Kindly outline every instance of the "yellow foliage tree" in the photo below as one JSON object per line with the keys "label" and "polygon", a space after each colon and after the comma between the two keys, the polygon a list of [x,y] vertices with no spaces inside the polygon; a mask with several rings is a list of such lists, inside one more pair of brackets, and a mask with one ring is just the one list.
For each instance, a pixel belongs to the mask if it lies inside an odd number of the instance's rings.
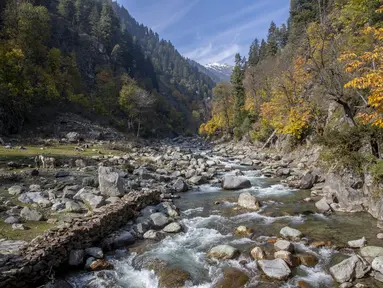
{"label": "yellow foliage tree", "polygon": [[267,119],[270,125],[275,129],[277,133],[286,135],[290,134],[300,138],[304,129],[308,128],[313,115],[313,106],[303,97],[304,91],[304,86],[310,78],[310,76],[304,68],[304,59],[298,56],[292,69],[282,73],[281,77],[276,79],[276,84],[272,91],[272,97],[270,101],[262,104],[261,109],[261,116],[265,119]]}
{"label": "yellow foliage tree", "polygon": [[368,89],[369,91],[368,101],[369,111],[359,114],[359,117],[363,123],[366,123],[383,128],[383,28],[366,27],[363,31],[364,33],[372,36],[374,40],[373,49],[359,54],[349,52],[341,56],[339,60],[347,63],[346,72],[360,74],[345,85],[345,88]]}

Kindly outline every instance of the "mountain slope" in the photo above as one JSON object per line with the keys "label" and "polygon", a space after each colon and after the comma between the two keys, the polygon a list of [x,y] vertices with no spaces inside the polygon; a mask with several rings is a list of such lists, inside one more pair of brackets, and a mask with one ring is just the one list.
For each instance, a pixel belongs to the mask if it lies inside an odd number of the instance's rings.
{"label": "mountain slope", "polygon": [[220,82],[229,82],[234,67],[228,64],[212,63],[210,64],[205,65],[205,68],[218,78],[220,79]]}

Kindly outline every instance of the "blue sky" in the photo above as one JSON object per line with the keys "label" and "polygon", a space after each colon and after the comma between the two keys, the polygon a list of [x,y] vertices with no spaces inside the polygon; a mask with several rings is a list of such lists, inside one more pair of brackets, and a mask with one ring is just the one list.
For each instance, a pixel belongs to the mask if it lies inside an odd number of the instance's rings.
{"label": "blue sky", "polygon": [[279,25],[286,22],[289,14],[289,0],[118,0],[130,13],[137,21],[151,28],[166,40],[170,40],[181,54],[202,64],[206,64],[215,62],[232,64],[234,60],[234,55],[238,52],[247,57],[250,44],[256,38],[265,38],[268,28],[272,20]]}

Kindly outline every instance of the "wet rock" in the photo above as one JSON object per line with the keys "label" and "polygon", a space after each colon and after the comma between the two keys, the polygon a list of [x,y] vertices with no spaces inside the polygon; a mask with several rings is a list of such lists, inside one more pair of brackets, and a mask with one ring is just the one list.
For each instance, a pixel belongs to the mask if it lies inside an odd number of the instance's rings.
{"label": "wet rock", "polygon": [[9,188],[8,189],[8,193],[11,195],[20,195],[24,190],[25,189],[21,186],[19,185],[15,185]]}
{"label": "wet rock", "polygon": [[148,231],[144,233],[143,238],[146,239],[154,240],[159,241],[165,238],[166,236],[166,234],[160,231],[150,230],[148,230]]}
{"label": "wet rock", "polygon": [[20,223],[20,219],[19,217],[11,216],[7,218],[4,221],[5,223],[10,224],[15,224]]}
{"label": "wet rock", "polygon": [[297,286],[300,288],[312,288],[312,286],[308,283],[302,280],[301,280],[297,282]]}
{"label": "wet rock", "polygon": [[12,230],[27,230],[30,229],[22,224],[12,224]]}
{"label": "wet rock", "polygon": [[98,170],[98,174],[99,186],[101,193],[101,194],[109,197],[116,196],[120,196],[124,195],[123,182],[118,173],[113,170],[113,168],[100,166]]}
{"label": "wet rock", "polygon": [[278,241],[274,243],[274,247],[276,251],[280,251],[280,250],[292,252],[294,249],[294,247],[292,243],[288,241],[284,240],[278,240]]}
{"label": "wet rock", "polygon": [[175,183],[173,185],[174,190],[177,192],[186,192],[188,189],[188,187],[186,183],[183,179],[179,178],[180,179],[177,179]]}
{"label": "wet rock", "polygon": [[231,246],[227,245],[219,245],[214,247],[208,252],[207,256],[211,258],[226,260],[228,259],[232,259],[238,256],[239,255],[239,251],[235,248]]}
{"label": "wet rock", "polygon": [[253,233],[252,229],[249,228],[245,226],[240,226],[235,229],[234,233],[239,236],[248,236],[252,234]]}
{"label": "wet rock", "polygon": [[316,266],[319,260],[318,259],[315,255],[306,253],[304,254],[298,254],[296,255],[298,258],[301,264],[308,267],[312,267]]}
{"label": "wet rock", "polygon": [[150,215],[150,219],[151,219],[155,227],[157,227],[159,229],[163,228],[165,226],[169,223],[169,219],[164,213],[158,212]]}
{"label": "wet rock", "polygon": [[164,287],[169,288],[176,288],[185,286],[185,282],[191,279],[191,275],[187,272],[181,269],[175,267],[169,267],[167,263],[158,259],[154,260],[145,268],[155,271],[159,279],[159,287],[164,288]]}
{"label": "wet rock", "polygon": [[39,221],[43,220],[43,215],[37,211],[29,208],[27,207],[25,207],[21,210],[20,215],[20,216],[26,220],[31,221]]}
{"label": "wet rock", "polygon": [[238,202],[237,202],[239,206],[243,207],[243,208],[255,210],[259,210],[260,206],[260,205],[256,198],[248,192],[244,192],[239,195]]}
{"label": "wet rock", "polygon": [[240,270],[235,268],[229,267],[224,270],[224,274],[222,280],[218,282],[217,286],[214,287],[218,288],[241,288],[245,286],[249,279],[249,278],[245,273]]}
{"label": "wet rock", "polygon": [[85,254],[92,257],[99,259],[102,259],[104,256],[103,250],[101,248],[97,247],[89,247],[91,248],[86,248],[85,250]]}
{"label": "wet rock", "polygon": [[260,267],[264,274],[270,278],[280,280],[285,280],[290,276],[291,272],[291,271],[289,267],[285,261],[281,259],[275,259],[273,260],[259,260],[258,263],[259,267]]}
{"label": "wet rock", "polygon": [[177,222],[174,222],[169,224],[163,228],[163,231],[167,233],[177,233],[181,231],[182,230],[182,226]]}
{"label": "wet rock", "polygon": [[364,236],[363,238],[356,240],[348,241],[348,246],[352,248],[360,248],[365,246],[366,242],[366,240]]}
{"label": "wet rock", "polygon": [[56,279],[51,282],[50,282],[43,287],[46,288],[72,288],[74,287],[67,282],[67,281],[59,279]]}
{"label": "wet rock", "polygon": [[254,247],[251,251],[250,253],[253,259],[256,260],[261,260],[265,259],[266,256],[265,255],[264,250],[263,252],[262,248],[258,247]]}
{"label": "wet rock", "polygon": [[78,266],[83,264],[85,253],[83,249],[79,249],[77,250],[71,250],[69,255],[69,259],[68,261],[69,265],[74,266]]}
{"label": "wet rock", "polygon": [[[90,263],[86,263],[89,264],[87,268],[88,270],[95,271],[106,270],[110,270],[114,269],[114,266],[109,262],[103,259],[96,259],[92,258],[95,259]],[[91,261],[86,261],[89,262]]]}
{"label": "wet rock", "polygon": [[346,259],[338,264],[330,267],[330,271],[333,276],[337,282],[342,283],[351,281],[356,278],[358,279],[363,277],[370,271],[370,267],[367,262],[357,255],[354,255],[347,259]]}
{"label": "wet rock", "polygon": [[251,184],[249,180],[243,177],[231,176],[225,176],[222,184],[223,189],[228,190],[238,190],[248,188],[252,187],[251,186]]}
{"label": "wet rock", "polygon": [[285,261],[289,266],[294,267],[296,266],[297,262],[294,258],[290,251],[285,251],[281,250],[274,253],[274,258],[277,259],[281,259]]}
{"label": "wet rock", "polygon": [[161,212],[166,214],[170,217],[176,217],[180,215],[179,213],[179,209],[173,204],[168,202],[163,202],[156,206],[155,211]]}
{"label": "wet rock", "polygon": [[290,239],[296,240],[301,238],[302,237],[302,233],[298,230],[293,228],[287,227],[285,227],[280,230],[280,234],[284,237]]}

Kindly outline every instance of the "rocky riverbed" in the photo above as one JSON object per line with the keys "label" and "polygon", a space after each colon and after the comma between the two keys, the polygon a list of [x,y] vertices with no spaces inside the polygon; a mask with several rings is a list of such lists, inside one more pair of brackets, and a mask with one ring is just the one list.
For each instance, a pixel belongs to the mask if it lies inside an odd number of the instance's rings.
{"label": "rocky riverbed", "polygon": [[[132,190],[136,193],[159,193],[161,202],[133,213],[133,219],[120,219],[123,227],[99,239],[94,238],[77,247],[67,248],[66,258],[57,266],[70,268],[57,270],[55,283],[49,283],[49,287],[259,287],[361,287],[383,287],[383,247],[382,236],[374,218],[366,212],[361,202],[346,206],[344,201],[328,191],[330,185],[322,170],[315,166],[318,156],[316,149],[303,152],[302,157],[283,157],[231,144],[224,144],[210,147],[199,139],[179,138],[133,147],[126,143],[118,145],[129,148],[129,152],[120,151],[114,155],[97,155],[74,160],[74,164],[45,170],[37,176],[27,175],[16,183],[11,180],[3,186],[5,192],[2,215],[7,226],[16,229],[41,222],[59,226],[62,232],[75,223],[79,224],[113,209],[120,202],[133,201]],[[27,242],[1,241],[3,265],[10,265],[9,254],[25,257],[35,252]],[[91,149],[94,143],[86,143],[85,149]],[[18,254],[16,249],[22,245],[26,247]],[[48,280],[53,275],[43,275],[42,279]]]}

